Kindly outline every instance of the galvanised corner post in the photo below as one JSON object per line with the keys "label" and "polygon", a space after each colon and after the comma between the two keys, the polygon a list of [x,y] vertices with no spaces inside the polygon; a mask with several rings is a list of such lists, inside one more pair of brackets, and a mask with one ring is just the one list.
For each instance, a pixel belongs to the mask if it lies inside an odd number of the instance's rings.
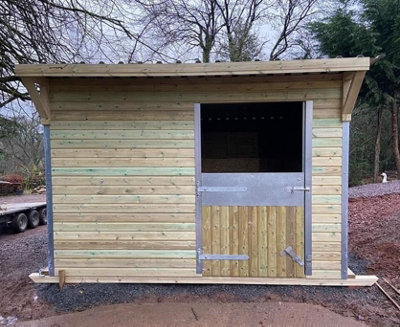
{"label": "galvanised corner post", "polygon": [[341,272],[341,279],[347,279],[348,273],[348,189],[349,167],[349,149],[350,127],[350,122],[346,121],[342,123],[342,184],[341,207]]}
{"label": "galvanised corner post", "polygon": [[47,251],[48,257],[48,267],[50,276],[54,276],[54,240],[53,217],[53,209],[52,186],[51,156],[50,133],[50,125],[44,125],[44,132],[43,136],[44,140],[45,167],[46,194],[47,229],[48,241],[48,247]]}

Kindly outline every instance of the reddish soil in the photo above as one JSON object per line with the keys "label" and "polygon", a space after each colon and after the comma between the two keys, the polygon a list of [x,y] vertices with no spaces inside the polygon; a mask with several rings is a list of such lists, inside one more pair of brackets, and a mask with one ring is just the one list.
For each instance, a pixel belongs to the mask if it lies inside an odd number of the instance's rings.
{"label": "reddish soil", "polygon": [[358,198],[350,200],[349,209],[350,216],[349,219],[349,247],[350,253],[354,253],[365,261],[365,268],[367,273],[374,274],[379,276],[388,278],[400,286],[400,194],[389,194],[380,196],[365,198]]}
{"label": "reddish soil", "polygon": [[[0,279],[1,287],[0,308],[0,326],[8,324],[1,317],[15,316],[20,321],[52,316],[70,312],[82,311],[92,307],[98,307],[100,311],[108,308],[98,305],[116,304],[125,302],[140,305],[150,304],[171,307],[175,311],[184,306],[191,305],[196,309],[199,304],[209,305],[223,313],[225,304],[243,303],[243,307],[250,308],[249,304],[254,304],[254,314],[256,317],[261,307],[272,308],[285,302],[285,314],[290,315],[295,312],[288,303],[296,303],[316,304],[347,317],[358,320],[372,326],[400,326],[400,313],[375,286],[366,288],[324,287],[213,285],[144,285],[122,284],[90,284],[68,285],[60,292],[57,285],[36,285],[27,278],[29,273],[46,266],[46,231],[44,226],[21,234],[0,233]],[[367,273],[389,278],[395,286],[400,288],[399,270],[400,262],[400,194],[391,194],[366,198],[355,198],[350,201],[349,210],[349,229],[350,269],[362,275]],[[318,308],[310,305],[307,310],[315,310],[318,314]],[[324,325],[324,320],[318,321],[316,325]],[[391,293],[399,303],[400,297]],[[391,289],[381,281],[387,291]],[[148,322],[152,323],[151,314]]]}
{"label": "reddish soil", "polygon": [[[46,233],[46,226],[41,226],[32,230],[28,230],[21,234],[14,234],[10,231],[0,231],[0,283],[1,287],[0,306],[0,315],[4,318],[17,316],[21,320],[34,319],[55,314],[49,305],[39,300],[35,290],[34,285],[28,276],[32,271],[36,271],[40,268],[45,267],[47,242]],[[4,320],[3,325],[7,325]],[[2,323],[0,320],[0,327]]]}

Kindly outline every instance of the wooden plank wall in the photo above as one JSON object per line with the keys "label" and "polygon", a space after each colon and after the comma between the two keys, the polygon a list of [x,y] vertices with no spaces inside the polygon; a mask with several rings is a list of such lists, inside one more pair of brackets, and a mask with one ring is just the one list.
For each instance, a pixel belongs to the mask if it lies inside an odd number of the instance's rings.
{"label": "wooden plank wall", "polygon": [[258,277],[304,277],[304,268],[295,262],[287,255],[281,256],[280,252],[288,246],[292,247],[293,251],[304,261],[304,207],[274,207],[256,206],[252,207],[242,206],[203,206],[202,211],[203,254],[248,255],[250,260],[203,260],[203,276]]}
{"label": "wooden plank wall", "polygon": [[340,234],[341,118],[342,74],[257,77],[133,79],[84,79],[50,79],[50,104],[52,112],[51,136],[54,200],[55,270],[65,269],[70,276],[166,276],[190,277],[195,275],[195,241],[193,103],[285,101],[314,100],[313,157],[313,276],[340,278]]}

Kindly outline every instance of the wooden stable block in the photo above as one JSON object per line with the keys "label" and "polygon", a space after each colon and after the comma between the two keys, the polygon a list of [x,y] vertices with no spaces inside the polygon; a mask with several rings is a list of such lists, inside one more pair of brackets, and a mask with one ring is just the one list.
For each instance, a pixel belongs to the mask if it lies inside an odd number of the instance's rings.
{"label": "wooden stable block", "polygon": [[[378,279],[375,275],[369,275],[367,276],[355,276],[355,278],[349,278],[345,280],[339,279],[296,278],[260,278],[256,277],[252,278],[246,277],[190,277],[184,278],[162,277],[153,278],[145,277],[74,277],[65,276],[65,282],[68,283],[148,283],[171,284],[239,284],[248,285],[252,284],[267,285],[291,285],[314,286],[373,286]],[[33,273],[28,276],[36,283],[59,283],[59,276],[41,276],[37,273]]]}
{"label": "wooden stable block", "polygon": [[[370,58],[338,58],[330,59],[232,63],[92,65],[78,64],[38,65],[17,65],[15,71],[27,88],[44,124],[50,125],[46,130],[48,169],[48,190],[50,194],[49,233],[50,257],[56,276],[31,275],[32,280],[59,284],[79,282],[266,284],[275,285],[320,285],[359,286],[372,285],[376,280],[375,276],[360,277],[349,272],[346,281],[340,278],[346,275],[347,222],[346,218],[347,186],[348,124],[358,93],[370,64]],[[194,106],[203,103],[223,104],[228,109],[239,103],[288,103],[301,103],[306,106],[303,130],[308,132],[304,161],[306,182],[311,191],[304,209],[274,206],[269,202],[262,207],[212,206],[208,217],[196,216],[196,207],[205,205],[196,199],[196,182],[200,182],[197,152],[202,143],[197,122],[202,116]],[[201,249],[205,254],[246,255],[249,260],[206,260],[203,264],[203,276],[196,275],[196,253]],[[290,245],[294,254],[308,265],[311,258],[313,275],[305,278],[303,268],[282,252]],[[196,224],[198,218],[205,220],[203,226]]]}

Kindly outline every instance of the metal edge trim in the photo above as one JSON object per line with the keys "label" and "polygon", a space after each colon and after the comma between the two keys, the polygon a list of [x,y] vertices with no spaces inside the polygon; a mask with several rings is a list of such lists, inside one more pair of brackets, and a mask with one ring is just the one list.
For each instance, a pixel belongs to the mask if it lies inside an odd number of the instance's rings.
{"label": "metal edge trim", "polygon": [[45,166],[46,197],[46,202],[47,206],[46,210],[47,214],[47,224],[48,246],[48,267],[50,276],[54,276],[54,240],[53,217],[53,210],[52,187],[52,182],[51,159],[50,131],[50,125],[44,125],[44,132],[43,136],[44,142]]}
{"label": "metal edge trim", "polygon": [[304,118],[305,120],[304,124],[305,128],[304,135],[304,154],[305,158],[304,163],[305,186],[310,188],[309,192],[305,192],[304,199],[304,205],[305,223],[304,227],[305,243],[304,259],[305,263],[305,275],[312,275],[312,134],[313,112],[313,101],[305,101],[305,113]]}
{"label": "metal edge trim", "polygon": [[202,196],[198,189],[201,185],[201,107],[200,103],[194,103],[194,117],[195,139],[195,186],[196,190],[195,201],[195,215],[196,237],[196,273],[201,275],[202,271],[202,262],[201,258],[202,250],[202,240],[201,203],[201,198]]}
{"label": "metal edge trim", "polygon": [[343,122],[342,125],[342,177],[341,212],[341,279],[347,279],[348,275],[348,188],[349,166],[349,149],[350,127],[350,122]]}

